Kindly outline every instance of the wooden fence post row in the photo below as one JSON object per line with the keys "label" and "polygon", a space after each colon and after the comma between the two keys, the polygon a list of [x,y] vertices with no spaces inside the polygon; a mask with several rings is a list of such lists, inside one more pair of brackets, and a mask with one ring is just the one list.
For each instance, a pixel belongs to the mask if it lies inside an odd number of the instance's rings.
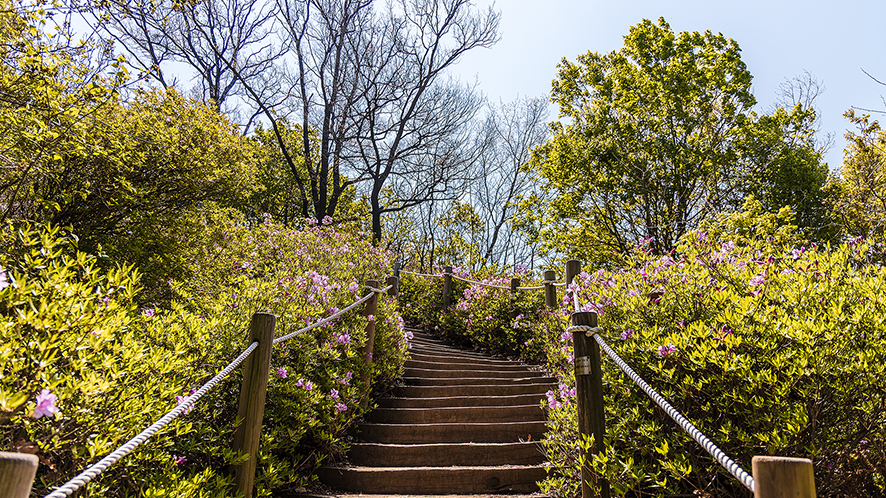
{"label": "wooden fence post row", "polygon": [[264,411],[276,319],[274,315],[266,313],[255,313],[252,318],[247,345],[257,340],[259,345],[245,361],[243,365],[243,373],[237,418],[242,421],[235,432],[233,450],[249,455],[244,463],[233,467],[237,492],[248,498],[252,496],[263,415]]}
{"label": "wooden fence post row", "polygon": [[511,311],[509,316],[512,321],[515,319],[518,314],[516,307],[516,299],[517,293],[521,283],[521,279],[517,278],[512,278],[510,284],[510,300],[509,302]]}
{"label": "wooden fence post row", "polygon": [[6,452],[0,452],[0,498],[29,498],[31,490],[38,466],[38,457],[34,455],[30,454]]}
{"label": "wooden fence post row", "polygon": [[544,287],[545,304],[548,309],[555,310],[557,309],[557,302],[556,287],[554,286],[554,282],[556,275],[553,270],[548,270],[544,272]]}
{"label": "wooden fence post row", "polygon": [[443,294],[442,298],[443,302],[443,310],[449,308],[451,302],[452,286],[452,267],[447,265],[444,269],[444,273]]}
{"label": "wooden fence post row", "polygon": [[[584,453],[585,460],[589,462],[593,454],[598,454],[603,448],[603,440],[605,436],[605,420],[603,400],[602,373],[600,347],[594,339],[581,332],[575,332],[573,336],[576,389],[576,403],[580,435],[594,436],[594,443],[590,454]],[[582,491],[582,498],[600,497],[609,498],[610,494],[608,481],[596,478],[586,464],[581,467]],[[572,325],[597,327],[597,314],[593,312],[576,312],[571,314]],[[594,494],[588,482],[592,482],[602,490],[599,495]]]}
{"label": "wooden fence post row", "polygon": [[752,474],[756,483],[755,498],[816,498],[816,492],[812,462],[808,459],[772,456],[755,456],[752,460]]}

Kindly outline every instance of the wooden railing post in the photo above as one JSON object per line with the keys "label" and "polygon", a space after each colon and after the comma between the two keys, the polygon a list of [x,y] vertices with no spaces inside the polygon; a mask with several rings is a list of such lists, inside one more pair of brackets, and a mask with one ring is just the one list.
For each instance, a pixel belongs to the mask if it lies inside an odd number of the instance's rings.
{"label": "wooden railing post", "polygon": [[[370,381],[370,368],[373,362],[373,357],[376,325],[375,316],[377,311],[378,293],[373,292],[373,296],[367,301],[361,313],[363,317],[373,317],[367,323],[365,331],[366,335],[366,342],[362,349],[364,360],[367,367],[366,372],[363,379],[365,384],[368,385]],[[365,283],[366,287],[375,288],[379,288],[379,282],[376,280],[367,280]]]}
{"label": "wooden railing post", "polygon": [[752,474],[756,483],[755,498],[816,498],[816,492],[812,462],[809,459],[771,456],[755,456],[752,460]]}
{"label": "wooden railing post", "polygon": [[565,281],[567,286],[572,283],[575,276],[581,272],[581,261],[573,259],[566,262],[565,273]]}
{"label": "wooden railing post", "polygon": [[544,286],[545,284],[544,293],[546,307],[551,310],[557,310],[557,300],[556,287],[554,286],[554,282],[556,275],[553,270],[548,270],[544,272]]}
{"label": "wooden railing post", "polygon": [[517,278],[512,278],[510,284],[510,316],[511,320],[514,320],[518,314],[516,307],[516,302],[518,289],[521,283],[521,279]]}
{"label": "wooden railing post", "polygon": [[443,294],[442,298],[443,304],[443,310],[447,309],[451,305],[452,283],[452,267],[447,265],[444,269],[444,273]]}
{"label": "wooden railing post", "polygon": [[385,287],[389,286],[391,287],[388,291],[388,295],[397,298],[399,294],[399,277],[395,276],[390,276],[386,278],[386,282]]}
{"label": "wooden railing post", "polygon": [[[576,381],[576,402],[580,437],[584,435],[592,435],[594,439],[592,454],[597,454],[603,450],[605,431],[605,419],[603,397],[601,359],[599,346],[594,339],[581,332],[575,332],[573,336],[575,377]],[[609,498],[610,492],[608,481],[596,478],[592,473],[589,465],[582,465],[581,469],[582,489],[582,498],[594,497]],[[576,312],[571,315],[573,325],[597,326],[597,314],[593,312]],[[601,491],[599,495],[595,494],[589,484],[591,480]],[[584,453],[585,461],[589,463],[592,455]]]}
{"label": "wooden railing post", "polygon": [[38,466],[38,457],[34,455],[30,454],[6,452],[0,452],[0,498],[29,498],[31,490]]}
{"label": "wooden railing post", "polygon": [[252,318],[249,332],[248,345],[257,340],[259,345],[243,363],[243,373],[237,419],[242,421],[235,432],[233,450],[248,455],[248,460],[234,468],[236,491],[245,498],[252,496],[263,415],[264,411],[276,319],[274,315],[266,313],[255,313]]}
{"label": "wooden railing post", "polygon": [[400,276],[401,264],[399,260],[395,261],[393,270],[394,272],[393,276],[399,280]]}

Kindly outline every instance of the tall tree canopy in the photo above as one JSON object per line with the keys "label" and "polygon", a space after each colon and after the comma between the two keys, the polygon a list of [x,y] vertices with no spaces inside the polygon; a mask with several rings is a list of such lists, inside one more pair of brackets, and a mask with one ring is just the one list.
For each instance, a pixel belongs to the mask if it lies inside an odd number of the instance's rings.
{"label": "tall tree canopy", "polygon": [[[761,165],[783,166],[791,161],[784,148],[795,146],[786,138],[795,132],[784,124],[787,119],[763,119],[750,111],[756,102],[751,92],[751,75],[742,61],[738,44],[720,34],[691,32],[674,33],[663,18],[656,23],[646,20],[630,28],[622,49],[608,54],[590,53],[579,56],[576,63],[563,59],[551,93],[566,121],[552,124],[553,138],[534,152],[532,166],[546,181],[546,188],[554,198],[543,212],[530,201],[523,204],[526,211],[543,213],[541,237],[549,250],[598,261],[613,253],[621,253],[645,239],[657,253],[670,250],[681,236],[711,214],[725,208],[740,206],[742,198],[772,173]],[[779,146],[749,137],[751,125],[769,130],[782,126],[782,132],[772,131]],[[787,112],[788,118],[805,109],[800,105]],[[780,153],[764,155],[763,144]],[[812,125],[800,117],[791,122]],[[757,137],[773,138],[758,129]],[[811,188],[820,190],[823,177]],[[795,147],[810,147],[805,141]]]}

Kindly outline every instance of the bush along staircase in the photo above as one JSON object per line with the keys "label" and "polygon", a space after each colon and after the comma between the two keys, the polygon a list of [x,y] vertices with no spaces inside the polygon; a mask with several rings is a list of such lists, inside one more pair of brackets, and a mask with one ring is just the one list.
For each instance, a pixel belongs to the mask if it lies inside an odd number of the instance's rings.
{"label": "bush along staircase", "polygon": [[350,464],[320,468],[319,477],[324,484],[346,491],[370,494],[435,494],[530,493],[539,492],[536,482],[545,478],[544,456],[538,443],[545,430],[545,419],[539,402],[556,380],[516,362],[497,359],[446,345],[433,336],[414,331],[413,344],[403,380],[405,385],[395,389],[395,397],[378,399],[378,407],[359,428],[358,441],[352,445],[349,454]]}

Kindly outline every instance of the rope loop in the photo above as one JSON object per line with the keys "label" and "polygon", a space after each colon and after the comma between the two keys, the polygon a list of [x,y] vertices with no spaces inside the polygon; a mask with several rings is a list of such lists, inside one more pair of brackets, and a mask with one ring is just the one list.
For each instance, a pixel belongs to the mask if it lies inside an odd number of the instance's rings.
{"label": "rope loop", "polygon": [[572,325],[567,328],[566,332],[573,334],[576,332],[584,332],[587,337],[592,337],[596,334],[602,333],[605,330],[600,326],[594,327],[586,325]]}

